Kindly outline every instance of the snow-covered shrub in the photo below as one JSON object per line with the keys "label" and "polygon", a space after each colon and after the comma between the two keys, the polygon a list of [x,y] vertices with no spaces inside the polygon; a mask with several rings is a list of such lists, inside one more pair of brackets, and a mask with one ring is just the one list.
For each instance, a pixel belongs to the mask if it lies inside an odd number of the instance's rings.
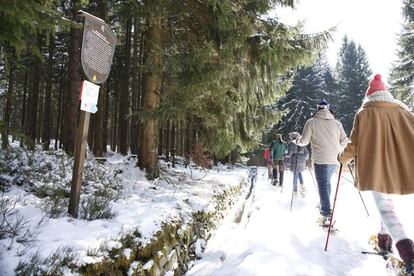
{"label": "snow-covered shrub", "polygon": [[40,228],[46,220],[43,217],[37,224],[31,225],[30,220],[19,212],[16,208],[16,206],[19,202],[17,198],[13,198],[2,196],[0,199],[0,240],[5,240],[9,243],[8,250],[10,250],[17,242],[18,246],[17,255],[21,256],[25,254],[29,250],[36,239],[39,233]]}
{"label": "snow-covered shrub", "polygon": [[21,234],[28,225],[28,221],[25,217],[20,214],[16,208],[17,200],[15,199],[2,196],[0,199],[0,239],[10,238],[13,239]]}
{"label": "snow-covered shrub", "polygon": [[[39,150],[33,151],[28,151],[23,148],[11,148],[5,151],[0,150],[0,172],[3,184],[8,187],[12,185],[23,186],[26,191],[33,191],[37,188],[45,183],[57,183],[66,182],[70,181],[71,173],[65,173],[72,166],[73,162],[72,158],[70,158],[62,151],[49,151],[47,152]],[[8,181],[4,181],[5,178]]]}
{"label": "snow-covered shrub", "polygon": [[[61,150],[53,151],[44,151],[40,150],[28,151],[23,148],[13,147],[6,151],[0,150],[0,186],[4,192],[12,186],[20,186],[26,191],[32,193],[41,199],[40,208],[51,218],[55,218],[60,217],[66,214],[69,202],[74,159]],[[112,218],[114,215],[110,207],[110,202],[118,199],[121,188],[120,181],[116,169],[106,166],[95,161],[92,154],[88,154],[83,171],[83,178],[81,186],[81,217],[88,220]]]}
{"label": "snow-covered shrub", "polygon": [[41,197],[48,197],[47,199],[42,201],[41,207],[44,212],[51,218],[56,218],[61,217],[67,214],[68,207],[69,203],[69,193],[67,189],[61,187],[57,187],[45,185],[37,189],[36,196]]}
{"label": "snow-covered shrub", "polygon": [[64,275],[71,270],[76,268],[76,261],[78,257],[77,253],[76,253],[72,247],[65,246],[58,249],[50,255],[45,260],[41,260],[38,253],[33,254],[28,260],[20,260],[15,270],[15,276],[26,275]]}
{"label": "snow-covered shrub", "polygon": [[91,194],[84,195],[81,199],[81,208],[80,217],[87,220],[106,219],[114,218],[115,214],[111,209],[110,205],[117,195],[115,191],[102,186]]}

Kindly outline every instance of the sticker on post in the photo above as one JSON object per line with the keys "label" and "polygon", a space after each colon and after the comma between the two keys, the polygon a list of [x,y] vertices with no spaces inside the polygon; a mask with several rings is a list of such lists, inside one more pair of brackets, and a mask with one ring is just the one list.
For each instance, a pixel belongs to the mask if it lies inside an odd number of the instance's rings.
{"label": "sticker on post", "polygon": [[100,86],[88,81],[85,80],[82,82],[80,94],[81,101],[81,105],[80,109],[87,112],[94,113],[98,110],[97,107],[99,92]]}

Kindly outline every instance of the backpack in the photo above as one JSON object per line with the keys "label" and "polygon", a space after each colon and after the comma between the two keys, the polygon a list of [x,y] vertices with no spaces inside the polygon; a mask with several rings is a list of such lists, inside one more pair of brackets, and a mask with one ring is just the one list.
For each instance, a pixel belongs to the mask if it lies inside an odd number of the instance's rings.
{"label": "backpack", "polygon": [[264,152],[263,156],[267,161],[270,157],[270,148],[266,148]]}

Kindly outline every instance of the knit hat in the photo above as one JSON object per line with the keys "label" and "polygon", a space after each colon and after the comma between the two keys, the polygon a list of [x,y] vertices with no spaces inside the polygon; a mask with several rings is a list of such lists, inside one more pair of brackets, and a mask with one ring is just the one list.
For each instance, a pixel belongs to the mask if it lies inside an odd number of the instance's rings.
{"label": "knit hat", "polygon": [[329,109],[329,105],[327,101],[324,99],[323,99],[318,103],[317,108],[318,110],[323,109]]}
{"label": "knit hat", "polygon": [[367,96],[372,94],[373,93],[377,91],[382,91],[386,89],[385,86],[384,82],[381,80],[381,76],[380,74],[376,74],[373,79],[369,82],[369,86],[366,92],[366,94]]}

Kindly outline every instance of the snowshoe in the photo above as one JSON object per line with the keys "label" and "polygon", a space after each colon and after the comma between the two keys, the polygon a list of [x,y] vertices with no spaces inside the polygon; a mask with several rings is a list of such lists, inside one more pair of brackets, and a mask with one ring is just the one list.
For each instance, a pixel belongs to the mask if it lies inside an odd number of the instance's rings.
{"label": "snowshoe", "polygon": [[[319,226],[320,227],[325,231],[327,232],[329,229],[331,218],[326,216],[322,216],[318,218],[317,222]],[[335,227],[335,223],[336,221],[334,220],[331,225],[330,230],[331,233],[337,232],[339,231],[338,228]]]}
{"label": "snowshoe", "polygon": [[385,267],[388,275],[397,276],[403,276],[414,275],[409,272],[409,268],[406,268],[403,261],[395,255],[394,255],[392,251],[386,250],[382,248],[379,246],[379,242],[378,235],[375,235],[375,234],[370,236],[369,243],[370,247],[374,250],[374,252],[370,252],[364,251],[361,253],[366,254],[377,255],[382,257],[385,261],[386,266]]}
{"label": "snowshoe", "polygon": [[304,184],[300,185],[299,192],[302,197],[305,197],[306,193],[306,189],[304,185],[302,185]]}

